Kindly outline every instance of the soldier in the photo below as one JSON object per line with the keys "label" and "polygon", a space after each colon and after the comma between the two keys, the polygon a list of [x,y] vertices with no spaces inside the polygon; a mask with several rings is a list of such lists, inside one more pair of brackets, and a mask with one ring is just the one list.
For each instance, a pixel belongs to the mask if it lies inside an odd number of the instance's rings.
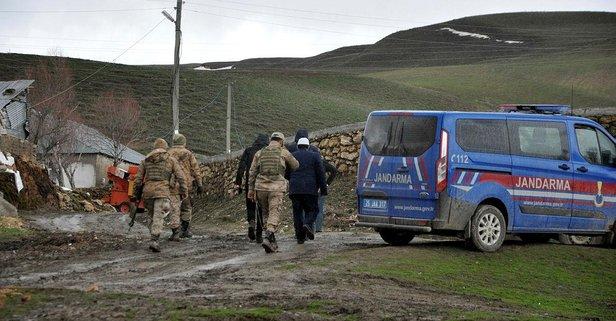
{"label": "soldier", "polygon": [[[182,200],[180,198],[179,186],[176,184],[174,189],[172,189],[171,202],[172,207],[170,221],[170,226],[172,229],[171,241],[179,241],[179,238],[190,238],[192,235],[189,230],[192,213],[192,206],[191,193],[195,183],[198,194],[203,193],[203,185],[198,163],[191,151],[186,148],[186,139],[184,135],[178,133],[173,136],[173,146],[168,151],[171,156],[177,160],[184,174],[184,180],[188,190],[187,197]],[[178,229],[180,225],[181,220],[181,232],[178,239]]]}
{"label": "soldier", "polygon": [[171,185],[176,181],[179,186],[179,193],[181,198],[187,197],[187,190],[182,171],[178,163],[166,150],[168,147],[166,141],[158,137],[154,143],[154,148],[141,163],[135,179],[136,184],[135,189],[135,198],[139,199],[143,198],[147,210],[151,219],[150,228],[151,240],[148,247],[154,252],[160,252],[158,240],[162,231],[164,218],[169,212],[171,207],[170,202]]}
{"label": "soldier", "polygon": [[299,167],[299,163],[283,145],[284,139],[284,135],[279,132],[274,132],[271,136],[269,145],[256,153],[250,169],[249,178],[249,187],[248,198],[253,201],[258,201],[266,227],[266,236],[262,245],[267,253],[277,252],[278,247],[275,238],[275,233],[278,226],[281,207],[284,195],[288,187],[288,182],[285,178],[285,173],[287,170],[294,171]]}
{"label": "soldier", "polygon": [[[245,198],[248,227],[248,237],[251,242],[262,243],[262,237],[263,221],[260,208],[258,208],[257,204],[248,198],[248,185],[250,168],[255,154],[269,143],[269,137],[265,134],[258,134],[252,146],[245,149],[240,159],[236,175],[235,188],[241,193],[242,189],[245,191],[246,199]],[[242,181],[244,182],[244,186],[242,186]]]}

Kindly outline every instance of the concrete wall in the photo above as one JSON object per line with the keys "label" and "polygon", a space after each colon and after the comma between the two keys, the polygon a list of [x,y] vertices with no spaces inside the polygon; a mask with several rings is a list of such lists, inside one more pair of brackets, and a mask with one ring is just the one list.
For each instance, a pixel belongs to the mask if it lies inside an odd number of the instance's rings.
{"label": "concrete wall", "polygon": [[[108,184],[107,173],[107,168],[113,164],[113,159],[101,154],[83,154],[79,157],[75,156],[74,162],[70,166],[76,169],[74,176],[75,188],[81,188],[102,187]],[[121,163],[119,167],[126,170],[130,164],[126,163]],[[67,183],[65,187],[70,188],[66,174],[64,174],[65,181]]]}

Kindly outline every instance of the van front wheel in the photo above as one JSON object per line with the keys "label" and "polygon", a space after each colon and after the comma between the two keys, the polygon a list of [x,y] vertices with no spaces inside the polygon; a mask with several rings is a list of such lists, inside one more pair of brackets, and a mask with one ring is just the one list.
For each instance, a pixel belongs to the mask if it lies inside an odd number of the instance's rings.
{"label": "van front wheel", "polygon": [[505,238],[506,230],[506,223],[503,215],[499,209],[490,205],[481,205],[476,211],[471,220],[471,237],[472,245],[477,249],[484,252],[493,252],[498,250],[501,246]]}
{"label": "van front wheel", "polygon": [[414,238],[415,234],[403,230],[387,229],[379,229],[379,233],[383,240],[387,243],[394,246],[401,246],[409,244],[412,239]]}

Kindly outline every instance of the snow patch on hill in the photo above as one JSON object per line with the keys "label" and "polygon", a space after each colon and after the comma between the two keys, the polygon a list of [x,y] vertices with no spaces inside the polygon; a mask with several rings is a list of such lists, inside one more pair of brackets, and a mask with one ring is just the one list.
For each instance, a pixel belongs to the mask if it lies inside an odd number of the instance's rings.
{"label": "snow patch on hill", "polygon": [[233,65],[229,65],[231,66],[227,66],[218,68],[211,68],[203,66],[199,66],[195,68],[194,69],[194,70],[207,71],[211,71],[226,70],[233,69],[234,67]]}
{"label": "snow patch on hill", "polygon": [[438,30],[443,30],[448,31],[459,36],[464,37],[470,37],[480,39],[490,39],[490,37],[486,35],[475,33],[468,32],[462,31],[457,30],[452,28],[442,28]]}

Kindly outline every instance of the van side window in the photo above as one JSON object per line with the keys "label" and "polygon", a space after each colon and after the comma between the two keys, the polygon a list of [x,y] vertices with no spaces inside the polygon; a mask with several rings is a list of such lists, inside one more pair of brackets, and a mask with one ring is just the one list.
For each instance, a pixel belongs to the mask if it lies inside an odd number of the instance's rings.
{"label": "van side window", "polygon": [[603,133],[590,126],[580,125],[575,125],[575,129],[578,146],[580,153],[585,160],[592,164],[616,167],[616,145]]}
{"label": "van side window", "polygon": [[555,122],[521,121],[514,120],[509,122],[509,126],[511,146],[511,154],[521,156],[544,158],[548,159],[569,160],[569,151],[567,137],[567,132],[565,123]]}
{"label": "van side window", "polygon": [[505,120],[481,119],[458,119],[456,122],[456,140],[459,146],[466,152],[473,152],[499,154],[509,154],[509,139],[507,131],[507,125]]}

